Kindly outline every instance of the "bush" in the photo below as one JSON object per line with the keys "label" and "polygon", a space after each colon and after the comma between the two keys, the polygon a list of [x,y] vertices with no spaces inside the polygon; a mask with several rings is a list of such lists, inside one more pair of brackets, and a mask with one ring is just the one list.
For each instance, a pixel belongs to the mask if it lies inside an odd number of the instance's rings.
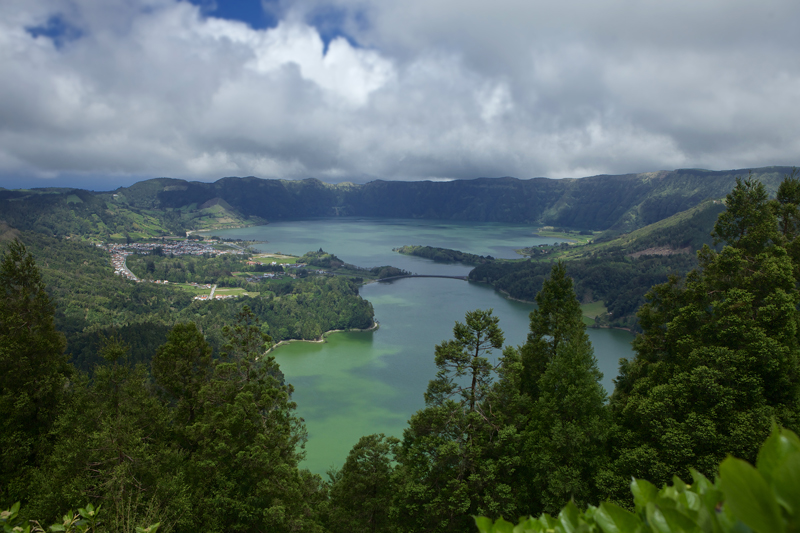
{"label": "bush", "polygon": [[755,467],[744,461],[730,456],[720,464],[719,474],[713,483],[696,471],[692,470],[693,482],[690,486],[675,477],[671,486],[665,486],[660,490],[647,481],[634,479],[630,485],[635,507],[634,513],[610,502],[581,511],[570,501],[555,518],[544,513],[540,518],[521,518],[517,527],[501,518],[495,522],[485,517],[474,517],[480,533],[545,533],[599,532],[606,533],[737,532],[778,533],[798,531],[800,527],[800,438],[791,431],[774,427],[772,433],[760,449]]}

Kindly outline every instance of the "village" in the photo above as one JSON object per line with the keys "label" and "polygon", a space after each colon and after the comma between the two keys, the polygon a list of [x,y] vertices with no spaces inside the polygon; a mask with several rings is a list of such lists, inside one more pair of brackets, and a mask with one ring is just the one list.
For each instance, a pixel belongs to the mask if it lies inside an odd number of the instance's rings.
{"label": "village", "polygon": [[[183,255],[214,257],[225,254],[245,255],[247,251],[242,247],[229,243],[224,243],[230,249],[220,249],[220,242],[214,239],[209,239],[202,241],[186,239],[181,241],[150,243],[133,243],[123,244],[113,243],[105,244],[101,243],[96,244],[110,253],[115,274],[135,282],[149,282],[166,285],[171,283],[167,280],[155,280],[138,278],[127,266],[126,260],[129,255],[133,254],[148,255],[152,254],[178,256]],[[209,290],[209,294],[201,294],[194,296],[193,300],[207,301],[218,299],[227,299],[239,297],[241,294],[216,294],[217,285],[189,282],[181,285],[185,285],[196,289]],[[264,272],[262,273],[253,273],[247,277],[247,281],[256,282],[288,276],[294,278],[299,275],[291,272]],[[285,263],[280,266],[291,271],[306,267],[307,263]],[[331,274],[324,270],[313,270],[308,272],[319,275]],[[247,265],[254,266],[264,264],[258,261],[246,261]],[[269,265],[274,266],[280,264],[273,260]],[[303,270],[301,276],[307,272]]]}
{"label": "village", "polygon": [[[127,256],[134,254],[148,255],[154,253],[173,255],[216,256],[226,254],[244,255],[246,251],[239,246],[229,245],[231,249],[221,250],[216,247],[218,240],[210,239],[202,241],[186,239],[181,241],[152,243],[106,244],[100,243],[96,246],[106,249],[111,255],[111,261],[114,268],[114,273],[135,282],[152,282],[158,284],[169,284],[168,280],[144,280],[136,276],[126,265]],[[194,300],[202,300],[225,299],[234,298],[238,296],[234,294],[219,294],[215,295],[216,285],[192,283],[186,284],[199,289],[209,289],[211,294],[194,296]]]}

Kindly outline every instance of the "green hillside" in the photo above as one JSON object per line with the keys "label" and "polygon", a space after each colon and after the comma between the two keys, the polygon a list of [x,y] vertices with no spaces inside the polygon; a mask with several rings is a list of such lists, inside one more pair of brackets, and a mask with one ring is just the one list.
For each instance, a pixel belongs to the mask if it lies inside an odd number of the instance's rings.
{"label": "green hillside", "polygon": [[666,282],[670,274],[684,275],[697,266],[696,251],[706,244],[713,246],[711,234],[718,215],[725,210],[724,202],[709,199],[699,205],[629,233],[613,237],[607,232],[588,244],[576,246],[567,244],[524,249],[532,258],[527,261],[501,261],[480,265],[470,273],[470,279],[487,283],[513,298],[532,302],[541,288],[554,260],[566,261],[568,274],[575,279],[576,292],[584,304],[602,303],[608,312],[601,313],[592,321],[593,325],[638,328],[635,313],[645,301],[645,295],[652,286]]}
{"label": "green hillside", "polygon": [[114,241],[137,240],[194,230],[238,227],[264,223],[270,220],[286,220],[328,216],[357,216],[503,222],[547,225],[604,232],[603,240],[642,228],[698,205],[707,200],[723,198],[733,187],[736,179],[751,175],[773,193],[781,178],[791,170],[785,167],[770,167],[761,169],[721,171],[683,170],[613,176],[598,176],[575,179],[548,179],[484,178],[446,182],[391,182],[379,180],[360,185],[349,183],[332,185],[311,179],[297,181],[226,177],[211,184],[166,178],[148,180],[111,192],[98,193],[74,189],[0,190],[0,218],[15,228],[62,236],[76,235]]}
{"label": "green hillside", "polygon": [[360,185],[348,183],[331,185],[312,179],[298,181],[266,180],[255,178],[225,178],[213,183],[205,183],[166,179],[149,180],[115,192],[127,199],[131,208],[179,210],[213,201],[224,201],[243,217],[258,217],[268,220],[293,219],[323,216],[368,216],[394,218],[417,218],[528,223],[607,231],[616,235],[643,227],[695,206],[706,200],[723,198],[735,185],[735,180],[751,174],[773,192],[784,175],[791,170],[786,167],[768,167],[763,169],[722,171],[682,170],[612,176],[598,176],[575,179],[548,179],[484,178],[446,182],[393,182],[379,180]]}

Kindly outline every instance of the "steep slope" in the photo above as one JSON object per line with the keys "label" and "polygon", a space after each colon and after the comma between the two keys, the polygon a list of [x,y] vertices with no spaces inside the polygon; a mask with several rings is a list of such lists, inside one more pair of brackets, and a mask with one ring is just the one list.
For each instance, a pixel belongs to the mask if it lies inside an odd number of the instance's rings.
{"label": "steep slope", "polygon": [[324,216],[362,216],[548,224],[566,227],[609,231],[611,235],[629,232],[686,210],[706,200],[724,197],[733,187],[736,179],[751,174],[773,192],[783,176],[791,170],[787,167],[769,167],[764,169],[723,171],[685,170],[556,180],[543,178],[524,180],[513,178],[484,178],[446,182],[403,182],[375,181],[360,185],[348,183],[332,185],[313,179],[294,181],[247,178],[224,178],[214,183],[205,183],[166,179],[150,180],[116,192],[125,198],[131,206],[141,208],[184,209],[188,206],[198,206],[215,199],[227,202],[242,218],[257,217],[268,220],[293,219]]}

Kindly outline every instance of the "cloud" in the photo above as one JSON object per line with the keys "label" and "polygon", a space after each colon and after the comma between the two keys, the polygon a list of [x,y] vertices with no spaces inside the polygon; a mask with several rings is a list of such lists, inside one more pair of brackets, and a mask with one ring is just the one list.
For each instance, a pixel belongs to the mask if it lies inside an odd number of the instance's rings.
{"label": "cloud", "polygon": [[172,0],[9,0],[0,7],[0,185],[25,180],[36,186],[77,179],[98,180],[97,188],[154,176],[209,180],[230,175],[360,181],[370,179],[451,179],[483,176],[560,177],[689,167],[728,168],[796,163],[800,145],[800,38],[791,22],[800,19],[800,5],[790,1],[719,0],[659,2],[648,0],[572,1],[568,2],[411,0],[401,3],[366,0],[300,0],[269,5],[277,26],[257,29],[241,21],[216,18],[191,3]]}

